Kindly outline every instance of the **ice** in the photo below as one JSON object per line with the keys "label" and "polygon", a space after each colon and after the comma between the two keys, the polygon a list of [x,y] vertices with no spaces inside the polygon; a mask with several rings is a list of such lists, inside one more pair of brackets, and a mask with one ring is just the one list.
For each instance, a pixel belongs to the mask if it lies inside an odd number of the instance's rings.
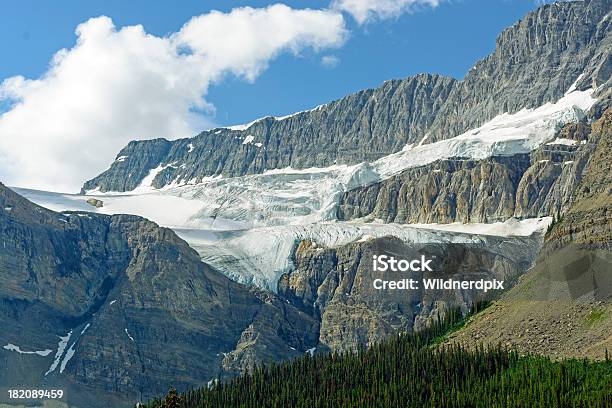
{"label": "ice", "polygon": [[[123,193],[116,192],[104,193],[95,190],[83,196],[16,189],[18,193],[43,206],[55,210],[89,211],[110,214],[124,213],[141,215],[163,226],[172,228],[198,251],[203,259],[229,276],[244,282],[275,290],[277,278],[291,267],[289,255],[295,241],[301,239],[312,239],[324,245],[333,245],[390,234],[408,240],[476,240],[480,233],[505,236],[527,235],[550,222],[545,218],[489,224],[430,224],[402,225],[355,222],[343,223],[335,222],[339,199],[345,191],[384,180],[409,168],[427,165],[441,159],[484,159],[492,156],[528,153],[547,143],[560,143],[554,136],[564,124],[581,120],[595,101],[592,97],[593,90],[569,92],[555,103],[549,103],[534,109],[524,109],[513,114],[504,113],[479,127],[452,138],[432,143],[425,143],[427,135],[418,143],[405,146],[403,150],[370,163],[351,165],[334,165],[322,168],[295,169],[288,167],[240,177],[208,177],[183,184],[174,183],[157,190],[151,184],[156,175],[170,164],[161,165],[151,170],[136,190]],[[103,207],[95,208],[84,202],[92,196],[105,202]],[[247,136],[243,142],[254,142]]]}
{"label": "ice", "polygon": [[48,356],[53,350],[48,349],[40,351],[25,351],[20,348],[20,347],[10,343],[6,344],[8,345],[3,346],[3,348],[10,351],[14,351],[20,354],[29,354],[43,356]]}
{"label": "ice", "polygon": [[520,221],[511,219],[504,223],[484,224],[419,224],[413,225],[354,222],[320,222],[315,224],[278,226],[253,228],[249,230],[218,232],[213,236],[202,235],[202,231],[176,230],[200,255],[202,260],[233,279],[243,283],[255,285],[275,292],[279,277],[293,268],[291,256],[295,243],[301,240],[308,239],[326,247],[333,247],[357,241],[386,236],[394,236],[406,242],[423,243],[474,243],[483,242],[485,236],[489,235],[509,237],[527,237],[545,230],[551,219],[547,217]]}
{"label": "ice", "polygon": [[523,153],[529,153],[543,144],[552,140],[559,129],[565,124],[580,121],[596,100],[592,98],[593,89],[585,91],[575,91],[567,94],[555,103],[548,103],[535,109],[524,109],[514,114],[503,114],[496,117],[479,128],[473,129],[453,138],[429,144],[420,144],[415,147],[406,147],[403,151],[381,158],[371,165],[381,178],[387,178],[408,168],[426,165],[441,159],[460,158],[480,160],[493,156],[508,156]]}
{"label": "ice", "polygon": [[[555,103],[548,103],[535,109],[525,109],[513,114],[502,114],[481,126],[450,139],[437,142],[408,145],[401,151],[373,162],[354,165],[334,165],[322,168],[294,169],[289,167],[269,170],[262,174],[226,178],[208,177],[199,182],[192,180],[183,184],[174,183],[157,190],[151,186],[153,180],[168,164],[158,166],[151,171],[136,190],[125,193],[92,191],[85,196],[50,197],[40,193],[24,190],[19,192],[34,201],[51,209],[93,211],[109,214],[125,213],[142,215],[162,225],[175,228],[236,229],[274,225],[303,224],[336,219],[337,201],[344,191],[386,179],[409,168],[427,165],[437,160],[456,158],[481,160],[494,155],[510,155],[530,152],[545,143],[556,143],[555,134],[564,124],[580,120],[593,103],[592,90],[570,92]],[[104,200],[104,207],[97,209],[83,203],[89,196]],[[243,142],[253,142],[247,135]]]}
{"label": "ice", "polygon": [[520,220],[512,218],[504,222],[486,223],[477,223],[469,224],[459,223],[439,224],[435,223],[427,224],[409,224],[417,228],[432,229],[436,230],[462,233],[488,235],[501,236],[528,236],[535,232],[545,230],[552,221],[552,217],[542,217]]}

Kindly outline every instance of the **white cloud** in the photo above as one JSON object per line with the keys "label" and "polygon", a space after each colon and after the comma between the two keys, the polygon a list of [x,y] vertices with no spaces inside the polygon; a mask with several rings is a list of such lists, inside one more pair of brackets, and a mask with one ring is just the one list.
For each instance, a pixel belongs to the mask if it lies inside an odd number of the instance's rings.
{"label": "white cloud", "polygon": [[298,53],[307,47],[316,50],[340,46],[345,39],[346,31],[342,15],[335,11],[295,10],[283,5],[275,5],[263,9],[239,8],[227,13],[214,12],[193,18],[178,32],[166,37],[157,37],[146,33],[141,25],[116,29],[108,17],[93,18],[76,28],[77,40],[75,47],[57,51],[47,72],[39,79],[31,80],[20,77],[8,78],[0,84],[0,99],[14,102],[12,108],[0,116],[0,179],[10,185],[53,190],[78,190],[83,181],[96,175],[107,167],[121,147],[131,140],[162,137],[171,138],[189,136],[211,122],[206,116],[194,114],[194,110],[211,113],[213,107],[204,98],[210,85],[230,72],[252,82],[265,68],[270,61],[282,52]]}
{"label": "white cloud", "polygon": [[321,58],[321,65],[324,67],[331,69],[335,68],[340,62],[340,60],[337,56],[333,55],[326,55]]}
{"label": "white cloud", "polygon": [[[294,10],[282,4],[277,4],[264,9],[256,9],[248,7],[236,9],[230,14],[215,12],[193,18],[173,37],[179,44],[188,46],[196,53],[208,59],[211,68],[217,72],[229,71],[253,81],[267,65],[268,61],[276,56],[281,50],[289,50],[295,54],[307,46],[319,50],[326,47],[342,45],[345,38],[344,20],[341,14],[327,10]],[[219,35],[223,35],[223,41],[219,41]]]}
{"label": "white cloud", "polygon": [[405,12],[409,12],[420,6],[426,6],[437,7],[442,0],[333,0],[332,5],[333,9],[346,12],[352,15],[357,22],[361,24],[375,20],[396,17]]}

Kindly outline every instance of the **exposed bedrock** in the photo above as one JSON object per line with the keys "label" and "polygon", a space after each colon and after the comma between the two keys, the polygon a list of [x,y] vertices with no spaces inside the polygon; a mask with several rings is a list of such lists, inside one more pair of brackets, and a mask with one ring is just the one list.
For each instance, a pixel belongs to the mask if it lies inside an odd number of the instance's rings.
{"label": "exposed bedrock", "polygon": [[545,144],[532,153],[490,158],[481,161],[454,159],[438,161],[426,166],[408,169],[386,180],[345,192],[340,199],[337,214],[338,219],[347,220],[355,218],[380,219],[386,222],[411,223],[490,222],[503,221],[511,217],[523,218],[553,216],[566,211],[572,203],[574,191],[594,150],[594,141],[589,138],[591,126],[584,123],[573,123],[565,126],[558,132],[557,140],[565,141]]}
{"label": "exposed bedrock", "polygon": [[[542,235],[535,234],[529,237],[500,238],[483,236],[471,243],[457,244],[411,244],[394,237],[385,237],[356,242],[331,248],[323,247],[309,240],[301,241],[295,252],[296,269],[280,277],[277,292],[306,313],[321,321],[319,340],[321,349],[348,350],[370,345],[392,335],[421,329],[432,322],[451,307],[457,307],[466,312],[475,301],[484,299],[484,292],[476,290],[446,290],[438,291],[424,290],[422,283],[418,290],[379,290],[374,287],[374,279],[396,280],[411,277],[418,279],[428,278],[481,279],[504,279],[507,288],[513,280],[528,269],[536,255]],[[392,254],[399,259],[418,259],[423,255],[432,260],[432,272],[410,275],[404,272],[387,272],[373,271],[373,255]]]}

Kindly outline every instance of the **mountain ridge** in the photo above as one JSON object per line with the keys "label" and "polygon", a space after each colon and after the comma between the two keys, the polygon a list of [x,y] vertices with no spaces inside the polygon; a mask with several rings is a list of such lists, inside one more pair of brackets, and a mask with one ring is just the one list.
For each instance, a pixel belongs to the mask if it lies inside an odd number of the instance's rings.
{"label": "mountain ridge", "polygon": [[559,99],[572,84],[578,91],[593,87],[600,102],[609,99],[609,85],[612,60],[609,53],[612,42],[609,24],[610,0],[590,0],[542,6],[498,35],[496,51],[477,63],[462,80],[431,74],[421,74],[401,80],[391,80],[372,90],[364,90],[311,110],[295,114],[280,120],[268,117],[255,121],[247,129],[216,128],[189,139],[132,142],[117,155],[117,159],[108,170],[85,183],[81,191],[131,191],[157,167],[151,186],[158,188],[173,183],[184,183],[218,175],[233,176],[261,173],[266,170],[287,167],[302,168],[366,162],[400,151],[405,145],[432,142],[452,137],[481,124],[499,114],[537,106]]}

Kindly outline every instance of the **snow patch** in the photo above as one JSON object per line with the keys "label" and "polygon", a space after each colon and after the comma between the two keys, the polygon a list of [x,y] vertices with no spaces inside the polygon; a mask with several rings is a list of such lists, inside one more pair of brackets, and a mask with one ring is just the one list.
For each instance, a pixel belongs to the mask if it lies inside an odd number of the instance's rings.
{"label": "snow patch", "polygon": [[566,92],[565,95],[567,95],[575,91],[578,83],[584,76],[584,73],[581,73]]}
{"label": "snow patch", "polygon": [[87,330],[90,326],[90,323],[87,323],[85,327],[84,327],[80,333],[80,336],[82,336]]}
{"label": "snow patch", "polygon": [[188,153],[191,153],[194,149],[194,145],[191,143],[190,142],[187,146],[188,150]]}
{"label": "snow patch", "polygon": [[573,146],[577,144],[579,142],[578,141],[570,139],[564,138],[556,138],[556,139],[550,142],[546,143],[546,145],[560,145]]}
{"label": "snow patch", "polygon": [[135,342],[134,338],[130,335],[127,328],[124,329],[126,334],[132,342]]}
{"label": "snow patch", "polygon": [[254,139],[254,136],[252,135],[247,135],[243,141],[242,144],[244,145],[252,143]]}
{"label": "snow patch", "polygon": [[47,356],[54,350],[48,349],[40,351],[25,351],[20,348],[20,347],[10,343],[6,344],[8,345],[3,346],[3,348],[9,351],[13,351],[18,353],[21,354],[27,354],[43,356]]}
{"label": "snow patch", "polygon": [[48,371],[44,375],[46,376],[55,370],[60,363],[61,359],[63,355],[69,340],[72,334],[72,330],[65,336],[59,336],[60,340],[58,344],[58,348],[54,358],[54,360]]}
{"label": "snow patch", "polygon": [[155,168],[150,170],[148,175],[144,177],[139,186],[134,189],[132,193],[136,194],[140,194],[149,192],[156,189],[152,185],[156,176],[162,171],[170,166],[170,164],[163,165],[161,164]]}
{"label": "snow patch", "polygon": [[308,110],[300,111],[288,115],[282,116],[278,116],[272,117],[277,121],[282,121],[299,115],[305,113],[317,111],[321,110],[322,108],[326,106],[326,104],[323,104],[319,105],[314,108]]}
{"label": "snow patch", "polygon": [[76,341],[72,343],[72,344],[65,354],[64,358],[61,363],[59,373],[63,373],[67,364],[74,355],[75,351],[74,347],[76,343]]}
{"label": "snow patch", "polygon": [[255,120],[246,124],[236,125],[226,127],[223,129],[227,129],[237,131],[243,131],[248,129],[253,125],[256,123],[261,121],[267,118],[268,117],[263,117]]}

